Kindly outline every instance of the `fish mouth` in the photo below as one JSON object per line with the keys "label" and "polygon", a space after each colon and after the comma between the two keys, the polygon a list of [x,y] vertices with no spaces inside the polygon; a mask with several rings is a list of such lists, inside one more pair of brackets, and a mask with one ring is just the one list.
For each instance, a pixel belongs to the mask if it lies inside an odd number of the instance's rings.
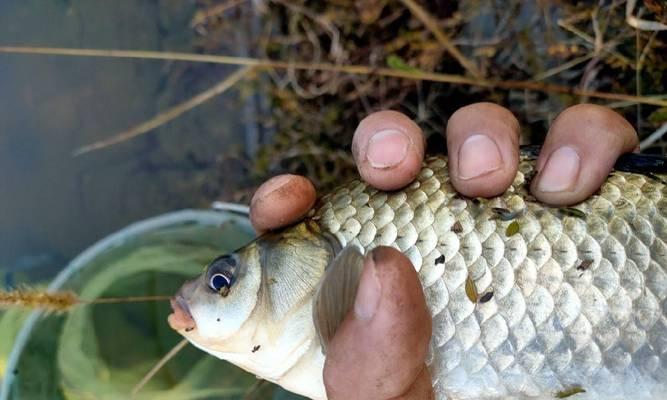
{"label": "fish mouth", "polygon": [[196,329],[196,323],[193,318],[186,300],[179,294],[169,300],[173,311],[168,317],[168,322],[171,328],[177,331],[181,331],[190,332]]}

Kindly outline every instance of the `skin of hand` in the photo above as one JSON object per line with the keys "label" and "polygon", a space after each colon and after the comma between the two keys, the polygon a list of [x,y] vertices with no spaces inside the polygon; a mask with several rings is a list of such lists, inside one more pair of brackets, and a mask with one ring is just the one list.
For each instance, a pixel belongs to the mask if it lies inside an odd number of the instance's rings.
{"label": "skin of hand", "polygon": [[[418,277],[409,260],[400,252],[392,248],[380,247],[367,254],[354,307],[336,333],[328,351],[324,372],[324,379],[329,400],[348,399],[411,400],[433,399],[429,373],[424,362],[431,334],[431,321]],[[608,108],[590,104],[579,104],[566,109],[553,121],[537,162],[539,172],[532,182],[531,192],[539,200],[550,205],[571,205],[586,199],[600,187],[620,154],[638,150],[638,139],[634,128],[620,115]],[[461,194],[471,197],[490,197],[503,193],[515,178],[519,157],[519,122],[508,109],[491,103],[475,103],[457,110],[449,119],[446,130],[450,175],[454,186]],[[420,170],[424,155],[424,138],[421,130],[411,119],[396,111],[382,111],[371,114],[361,121],[354,135],[352,150],[361,178],[381,190],[399,189],[410,183]],[[268,180],[256,192],[251,202],[250,219],[259,232],[280,228],[300,220],[312,207],[317,196],[311,182],[301,176],[281,175]]]}

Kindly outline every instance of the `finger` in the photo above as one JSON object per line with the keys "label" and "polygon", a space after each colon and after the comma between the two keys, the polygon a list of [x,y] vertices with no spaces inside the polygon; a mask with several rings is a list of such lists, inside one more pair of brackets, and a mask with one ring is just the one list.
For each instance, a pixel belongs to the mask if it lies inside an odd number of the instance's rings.
{"label": "finger", "polygon": [[450,178],[456,190],[465,196],[474,197],[489,197],[501,194],[510,186],[515,177],[518,166],[519,122],[510,111],[493,103],[476,103],[460,108],[450,117],[446,131],[447,145],[448,149]]}
{"label": "finger", "polygon": [[381,111],[369,115],[361,121],[354,135],[352,145],[352,152],[362,179],[378,189],[385,190],[393,190],[406,186],[416,177],[420,170],[424,156],[424,139],[422,131],[411,119],[396,111]]}
{"label": "finger", "polygon": [[543,202],[554,205],[570,205],[584,200],[597,190],[608,175],[619,155],[637,149],[638,139],[636,132],[630,123],[620,115],[606,107],[589,104],[580,104],[564,110],[552,124],[538,159],[537,166],[538,174],[533,180],[531,187],[533,195]]}
{"label": "finger", "polygon": [[[384,400],[425,391],[423,379],[425,358],[431,334],[431,318],[426,305],[422,288],[415,269],[407,258],[396,249],[388,247],[377,247],[366,257],[358,291],[353,309],[340,326],[329,346],[324,369],[324,379],[329,400],[350,399],[373,399]],[[417,399],[417,397],[399,397],[406,399]]]}
{"label": "finger", "polygon": [[296,222],[305,216],[314,205],[316,198],[316,192],[314,186],[307,178],[296,175],[280,175],[270,179],[261,185],[252,197],[250,208],[250,219],[253,226],[258,232],[262,232],[282,227]]}

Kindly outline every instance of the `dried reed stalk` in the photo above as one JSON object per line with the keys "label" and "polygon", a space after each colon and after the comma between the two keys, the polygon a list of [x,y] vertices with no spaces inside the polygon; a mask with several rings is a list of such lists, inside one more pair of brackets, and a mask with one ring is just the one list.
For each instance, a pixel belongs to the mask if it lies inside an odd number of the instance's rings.
{"label": "dried reed stalk", "polygon": [[530,81],[499,81],[469,78],[459,75],[436,73],[429,73],[416,70],[406,71],[388,68],[377,68],[360,65],[340,65],[324,63],[291,62],[252,58],[185,53],[117,50],[81,49],[30,47],[0,47],[0,53],[34,54],[49,55],[144,59],[154,59],[213,63],[252,66],[261,69],[287,69],[328,71],[359,75],[371,75],[392,77],[422,81],[430,81],[493,88],[528,90],[552,93],[557,93],[619,101],[627,101],[637,104],[646,104],[667,107],[667,101],[651,96],[639,96],[615,93],[582,90],[566,86]]}
{"label": "dried reed stalk", "polygon": [[95,304],[126,303],[152,301],[165,301],[169,300],[170,296],[139,296],[108,298],[101,298],[90,300],[80,299],[77,294],[71,291],[67,291],[49,292],[44,289],[36,289],[25,286],[14,290],[6,291],[0,290],[0,308],[12,308],[17,307],[39,309],[52,313],[64,313],[69,311],[78,305]]}

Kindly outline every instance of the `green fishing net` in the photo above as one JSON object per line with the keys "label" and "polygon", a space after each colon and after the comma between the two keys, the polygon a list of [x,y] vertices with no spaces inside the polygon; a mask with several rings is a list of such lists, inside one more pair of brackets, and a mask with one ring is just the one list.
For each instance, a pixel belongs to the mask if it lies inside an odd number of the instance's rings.
{"label": "green fishing net", "polygon": [[[154,365],[183,338],[167,327],[166,319],[171,310],[167,301],[137,303],[101,304],[77,307],[65,314],[41,316],[32,328],[28,339],[15,365],[7,365],[12,340],[26,319],[25,311],[12,310],[4,313],[0,322],[0,332],[3,338],[0,344],[0,372],[13,377],[8,393],[10,399],[129,399],[133,388]],[[220,224],[188,223],[165,227],[131,237],[125,242],[102,251],[68,279],[61,288],[74,291],[83,299],[174,294],[184,281],[198,275],[209,261],[220,254],[236,249],[251,239],[253,234],[246,221],[237,217]],[[134,399],[300,399],[273,385],[258,382],[255,377],[188,344],[153,377]]]}

